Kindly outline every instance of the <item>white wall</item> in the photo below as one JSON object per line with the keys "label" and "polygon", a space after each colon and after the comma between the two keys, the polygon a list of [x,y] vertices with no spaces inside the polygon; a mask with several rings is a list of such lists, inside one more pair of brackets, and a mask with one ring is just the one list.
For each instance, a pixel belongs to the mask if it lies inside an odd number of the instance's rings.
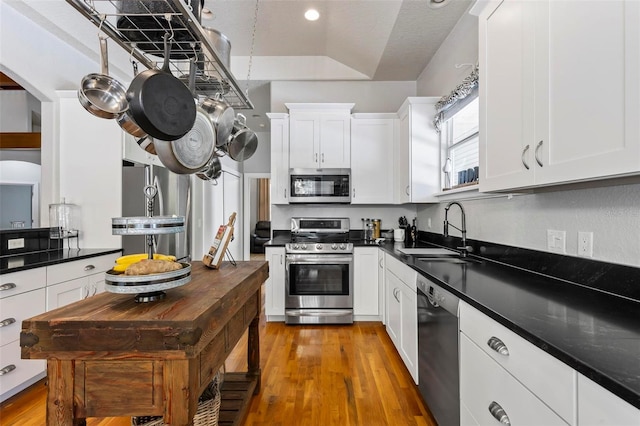
{"label": "white wall", "polygon": [[28,93],[23,90],[2,90],[0,93],[0,132],[31,132],[31,115],[30,106],[28,103]]}
{"label": "white wall", "polygon": [[245,173],[270,173],[270,132],[259,132],[254,130],[258,139],[258,143],[256,151],[253,156],[246,160],[242,163],[243,167],[242,171]]}
{"label": "white wall", "polygon": [[[589,231],[594,233],[594,259],[640,267],[640,185],[620,185],[610,182],[612,186],[592,189],[567,189],[544,193],[516,196],[511,199],[504,197],[462,202],[466,211],[468,238],[538,250],[547,251],[546,236],[547,229],[566,230],[566,249],[568,255],[577,255],[577,231]],[[478,57],[477,18],[467,14],[458,24],[435,56],[425,69],[417,83],[418,96],[445,95],[469,73],[469,68],[456,70],[454,64],[459,63],[476,63]],[[418,206],[419,229],[441,233],[445,205],[441,204]],[[452,210],[454,224],[459,224],[457,214]],[[432,228],[426,226],[431,218]],[[455,229],[451,235],[457,235]]]}

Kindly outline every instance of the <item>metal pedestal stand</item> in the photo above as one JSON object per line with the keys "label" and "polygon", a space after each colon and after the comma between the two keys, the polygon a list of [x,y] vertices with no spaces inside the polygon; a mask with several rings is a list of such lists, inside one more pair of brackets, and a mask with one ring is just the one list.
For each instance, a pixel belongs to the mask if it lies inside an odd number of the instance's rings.
{"label": "metal pedestal stand", "polygon": [[[117,293],[136,294],[135,301],[139,303],[151,302],[164,299],[166,295],[165,290],[187,284],[191,279],[191,264],[181,262],[182,268],[174,271],[145,275],[126,275],[111,270],[106,273],[105,282],[106,291]],[[112,235],[145,235],[146,239],[148,259],[154,259],[154,235],[165,234],[171,234],[185,231],[185,216],[161,216],[153,217],[154,201],[158,191],[156,186],[151,183],[151,166],[145,166],[145,183],[144,192],[147,202],[147,217],[112,218]]]}

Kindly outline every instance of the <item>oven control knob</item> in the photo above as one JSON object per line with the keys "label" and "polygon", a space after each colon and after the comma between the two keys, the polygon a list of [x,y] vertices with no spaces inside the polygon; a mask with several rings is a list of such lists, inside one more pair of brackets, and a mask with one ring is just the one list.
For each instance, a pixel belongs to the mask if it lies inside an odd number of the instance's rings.
{"label": "oven control knob", "polygon": [[299,249],[299,245],[297,244],[293,244],[293,248],[294,250],[298,250]]}
{"label": "oven control knob", "polygon": [[322,244],[317,244],[316,247],[317,250],[322,250],[323,246]]}
{"label": "oven control knob", "polygon": [[338,249],[338,245],[334,243],[334,245],[333,243],[331,247],[333,250],[337,250]]}
{"label": "oven control knob", "polygon": [[307,249],[307,245],[304,243],[300,245],[300,247],[302,250],[306,250]]}
{"label": "oven control knob", "polygon": [[342,250],[345,250],[346,248],[346,244],[340,244],[339,248]]}

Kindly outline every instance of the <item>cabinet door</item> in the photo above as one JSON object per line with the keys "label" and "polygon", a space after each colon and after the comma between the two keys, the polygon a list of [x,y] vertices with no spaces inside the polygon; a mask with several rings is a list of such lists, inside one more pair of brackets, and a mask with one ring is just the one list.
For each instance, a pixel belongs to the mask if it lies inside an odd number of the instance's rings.
{"label": "cabinet door", "polygon": [[623,426],[636,426],[640,424],[640,410],[600,386],[580,373],[578,376],[578,426],[610,425]]}
{"label": "cabinet door", "polygon": [[408,286],[403,284],[400,288],[398,295],[400,299],[401,333],[401,355],[408,369],[416,384],[418,383],[417,348],[418,344],[417,325],[417,296],[416,292],[411,290]]}
{"label": "cabinet door", "polygon": [[526,186],[533,184],[534,179],[533,100],[534,15],[531,11],[533,2],[504,0],[493,9],[485,10],[479,18],[479,64],[481,71],[479,85],[480,109],[480,191],[487,191]]}
{"label": "cabinet door", "polygon": [[393,155],[396,119],[365,119],[359,118],[351,120],[351,156],[354,160],[351,166],[352,192],[351,204],[393,204],[394,186],[394,178]]}
{"label": "cabinet door", "polygon": [[350,113],[346,110],[345,112],[329,113],[324,113],[320,114],[320,149],[318,161],[318,168],[341,168],[345,169],[351,167],[351,151],[350,147],[351,133],[351,126]]}
{"label": "cabinet door", "polygon": [[361,315],[378,316],[378,294],[378,253],[379,249],[376,247],[355,247],[354,252],[354,315]]}
{"label": "cabinet door", "polygon": [[21,349],[19,340],[15,340],[0,347],[0,368],[3,372],[0,382],[0,400],[4,400],[17,393],[29,386],[46,375],[46,360],[21,359]]}
{"label": "cabinet door", "polygon": [[242,223],[243,223],[241,199],[241,177],[232,173],[227,172],[223,172],[223,213],[225,220],[221,223],[226,223],[233,212],[237,214],[233,237],[232,241],[228,244],[228,250],[234,259],[239,260],[243,260],[243,249],[242,247],[243,237],[242,233],[243,229]]}
{"label": "cabinet door", "polygon": [[410,186],[410,160],[409,162],[410,151],[409,147],[410,143],[411,120],[410,117],[410,106],[407,107],[399,111],[398,132],[398,137],[396,140],[394,154],[394,164],[395,174],[394,185],[394,203],[397,204],[407,203],[411,201]]}
{"label": "cabinet door", "polygon": [[269,263],[269,276],[265,284],[265,309],[268,322],[269,321],[277,320],[284,321],[285,305],[285,251],[284,247],[265,247],[265,255],[266,259]]}
{"label": "cabinet door", "polygon": [[638,82],[640,53],[640,4],[635,0],[621,1],[592,1],[580,2],[556,1],[534,2],[537,9],[536,23],[536,124],[535,153],[541,164],[536,163],[536,184],[547,184],[636,172],[640,171],[640,108],[640,86]]}
{"label": "cabinet door", "polygon": [[383,250],[378,250],[378,290],[379,300],[378,307],[381,320],[383,324],[386,324],[386,308],[385,310],[386,302],[385,304],[386,299],[385,278],[385,254]]}
{"label": "cabinet door", "polygon": [[61,283],[49,286],[46,289],[46,309],[49,311],[72,303],[86,298],[90,296],[91,290],[88,279],[83,277]]}
{"label": "cabinet door", "polygon": [[274,116],[271,121],[271,204],[288,204],[289,170],[289,117],[275,118]]}
{"label": "cabinet door", "polygon": [[386,330],[397,349],[400,353],[401,347],[400,337],[402,321],[401,298],[401,287],[404,285],[401,280],[388,270],[386,273],[386,293],[387,313]]}
{"label": "cabinet door", "polygon": [[318,168],[320,156],[320,121],[318,113],[304,112],[291,112],[290,116],[289,163],[291,168]]}

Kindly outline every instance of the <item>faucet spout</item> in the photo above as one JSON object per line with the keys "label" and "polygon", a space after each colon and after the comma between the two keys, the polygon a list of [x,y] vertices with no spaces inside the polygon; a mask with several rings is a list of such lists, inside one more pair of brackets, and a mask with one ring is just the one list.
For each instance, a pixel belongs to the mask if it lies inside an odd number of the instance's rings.
{"label": "faucet spout", "polygon": [[[461,256],[466,257],[471,248],[470,246],[467,246],[466,239],[466,216],[465,211],[462,205],[458,202],[453,201],[449,203],[445,208],[444,230],[443,233],[444,237],[449,237],[449,226],[461,232],[462,236],[462,247],[457,247],[463,251],[461,251]],[[449,223],[448,219],[448,215],[449,209],[454,205],[459,206],[461,213],[461,227],[459,228]]]}

